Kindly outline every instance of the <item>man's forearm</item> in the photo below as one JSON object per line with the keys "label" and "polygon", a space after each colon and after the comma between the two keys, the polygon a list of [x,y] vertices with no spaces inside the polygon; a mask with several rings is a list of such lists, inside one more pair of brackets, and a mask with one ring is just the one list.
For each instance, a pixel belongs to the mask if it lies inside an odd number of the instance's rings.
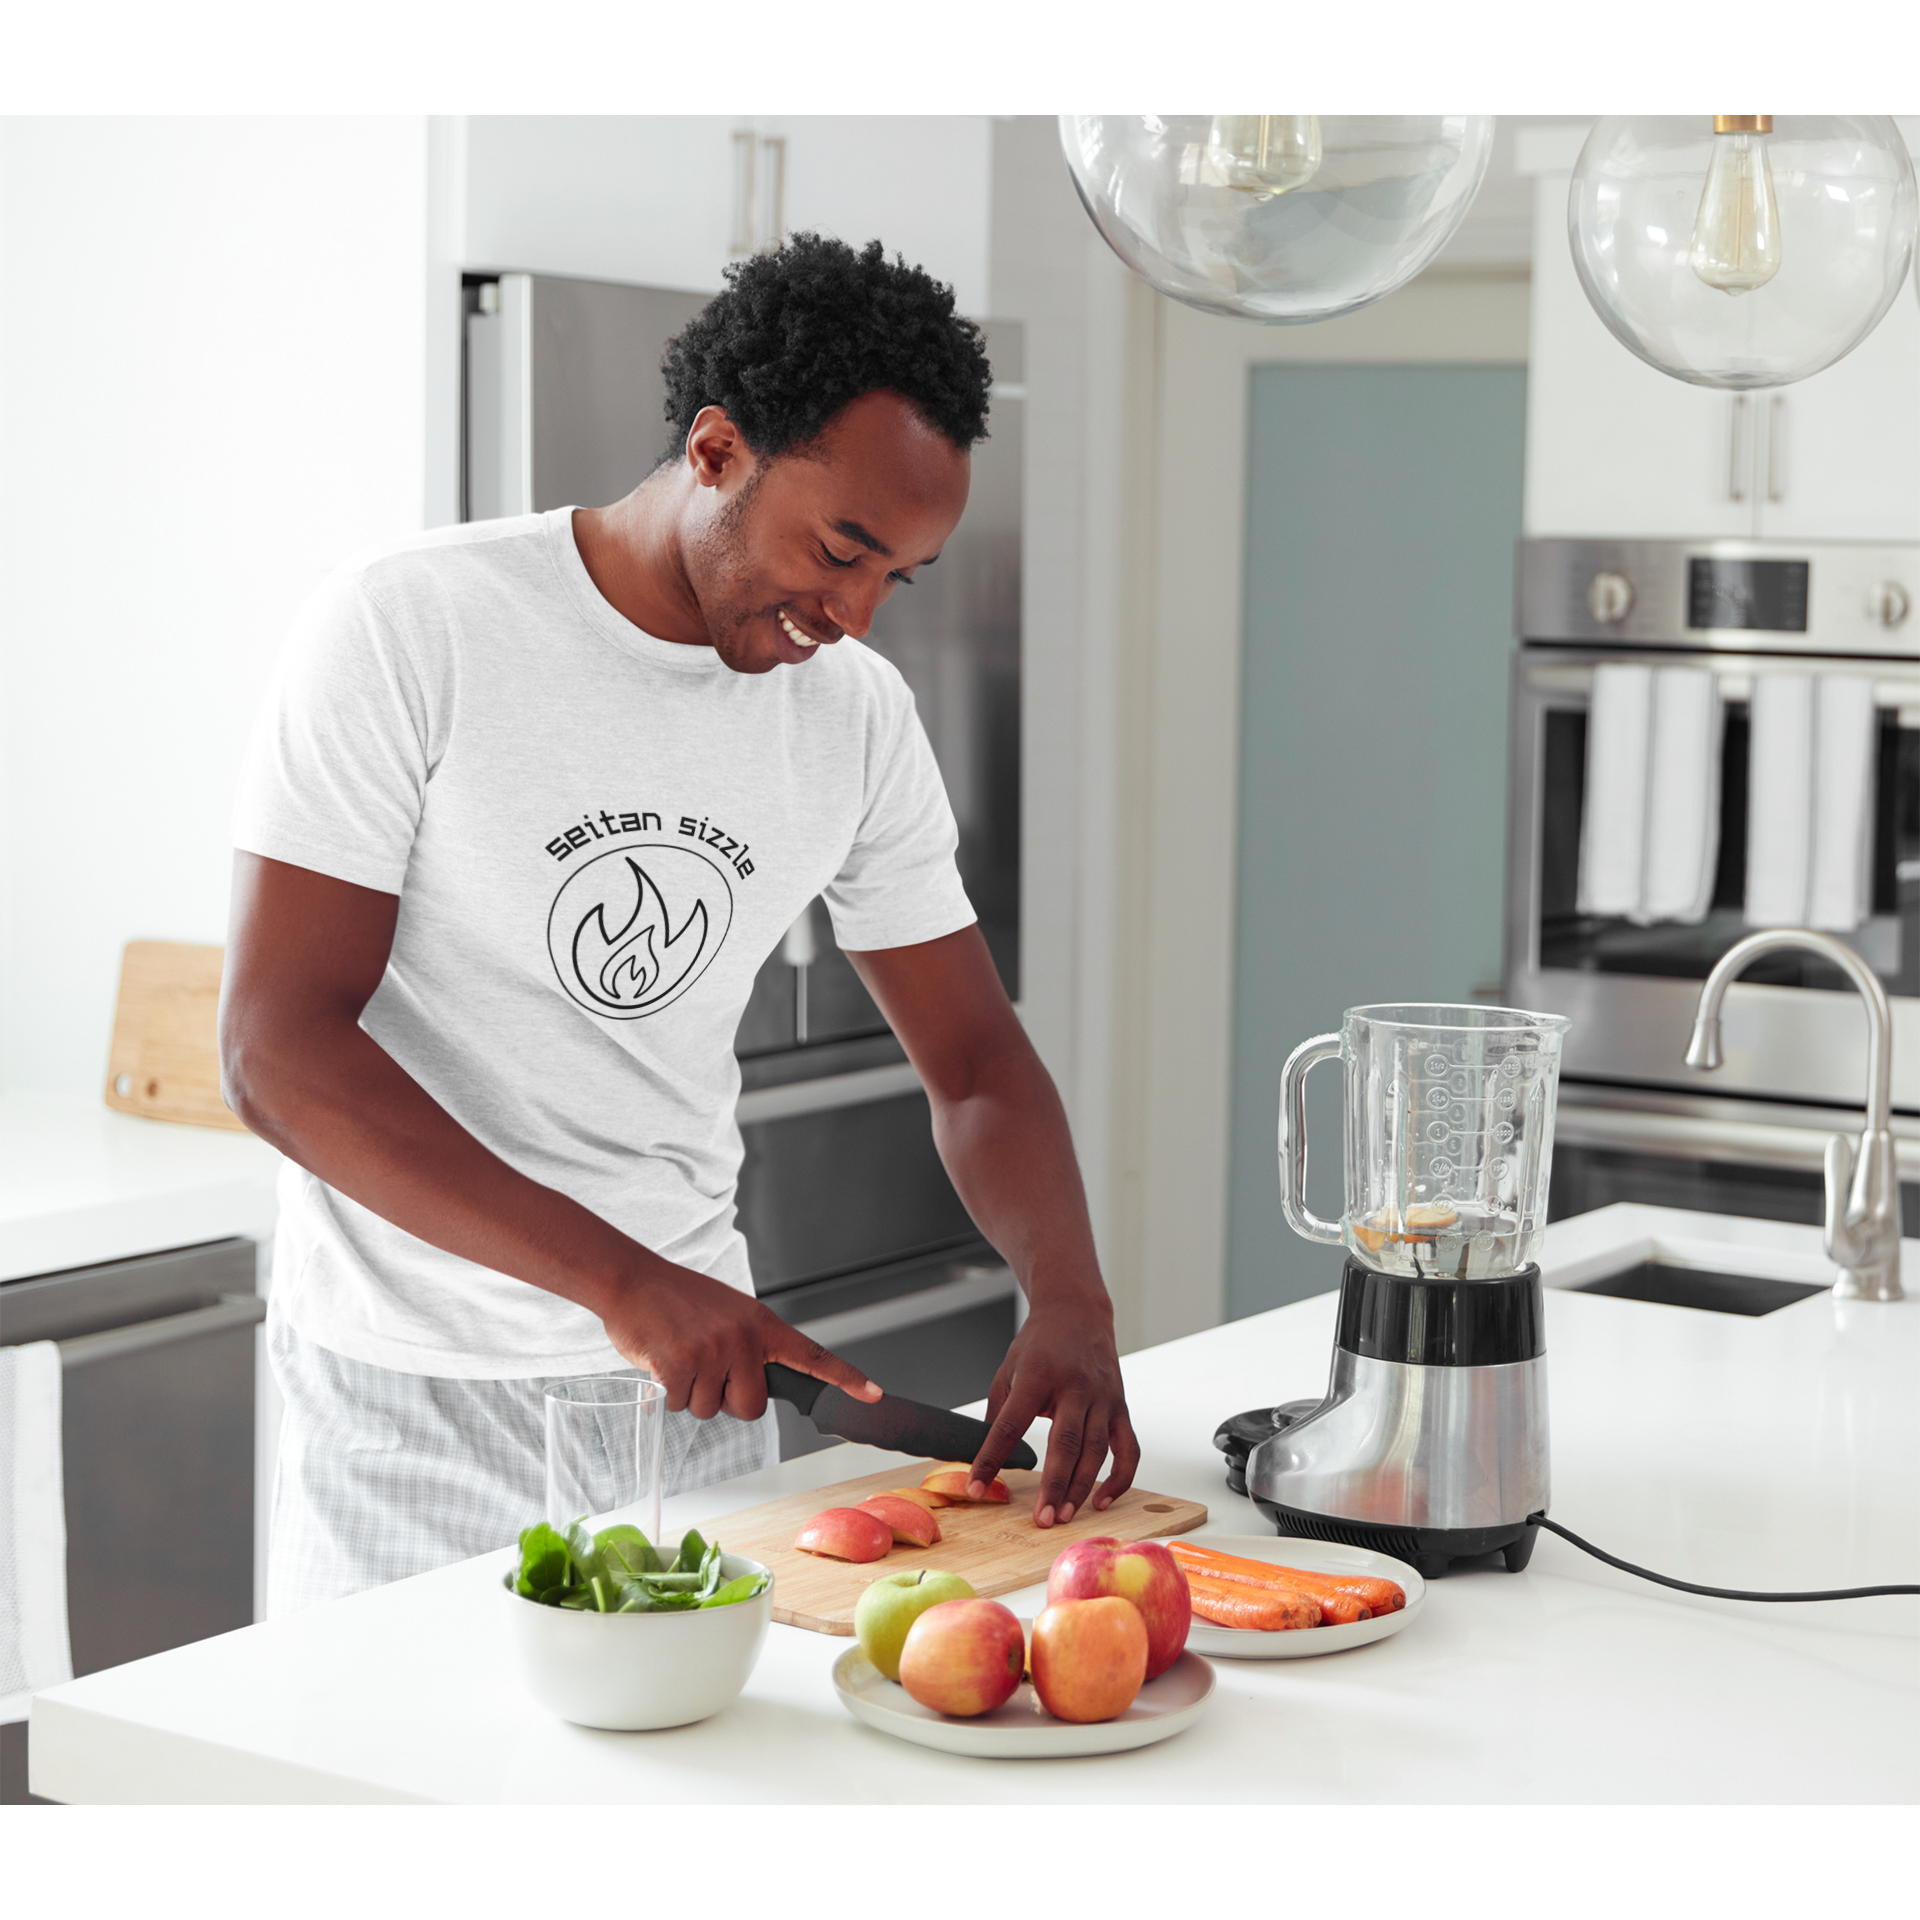
{"label": "man's forearm", "polygon": [[603,1313],[612,1290],[657,1257],[574,1200],[523,1175],[498,1157],[432,1098],[358,1023],[337,1018],[303,1027],[296,1039],[239,1016],[223,1026],[223,1076],[228,1103],[249,1128],[338,1191],[429,1244]]}
{"label": "man's forearm", "polygon": [[1083,1188],[1066,1117],[1053,1081],[1024,1041],[985,1066],[963,1096],[934,1100],[934,1132],[945,1166],[973,1220],[1014,1269],[1033,1306],[1061,1304],[1111,1317],[1111,1304],[1100,1276]]}

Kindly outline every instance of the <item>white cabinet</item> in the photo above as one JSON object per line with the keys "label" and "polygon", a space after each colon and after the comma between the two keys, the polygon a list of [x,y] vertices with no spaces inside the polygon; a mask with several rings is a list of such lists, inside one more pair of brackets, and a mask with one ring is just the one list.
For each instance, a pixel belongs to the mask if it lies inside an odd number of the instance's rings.
{"label": "white cabinet", "polygon": [[449,123],[454,198],[460,203],[459,259],[467,268],[521,270],[714,292],[736,247],[743,134],[755,158],[755,240],[766,240],[777,208],[785,231],[818,228],[858,245],[874,238],[953,285],[962,312],[986,312],[992,121],[985,115],[749,117],[637,116],[471,116]]}
{"label": "white cabinet", "polygon": [[1594,312],[1575,275],[1566,233],[1567,175],[1553,172],[1537,178],[1524,521],[1528,536],[1920,540],[1920,306],[1908,285],[1872,336],[1834,368],[1788,388],[1743,396],[1687,385],[1648,366],[1617,341]]}

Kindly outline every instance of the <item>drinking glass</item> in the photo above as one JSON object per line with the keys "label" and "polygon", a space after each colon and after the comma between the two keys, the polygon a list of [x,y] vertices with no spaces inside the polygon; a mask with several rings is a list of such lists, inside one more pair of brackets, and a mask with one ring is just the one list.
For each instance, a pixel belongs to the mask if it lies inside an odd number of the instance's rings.
{"label": "drinking glass", "polygon": [[545,1389],[546,1519],[560,1529],[581,1516],[601,1516],[620,1508],[656,1544],[659,1538],[666,1409],[665,1388],[642,1375],[602,1374],[553,1381]]}

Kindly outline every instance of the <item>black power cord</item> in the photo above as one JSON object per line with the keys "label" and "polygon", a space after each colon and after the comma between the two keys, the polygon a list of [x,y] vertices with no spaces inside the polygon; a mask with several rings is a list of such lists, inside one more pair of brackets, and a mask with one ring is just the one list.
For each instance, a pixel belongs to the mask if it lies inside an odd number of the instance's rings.
{"label": "black power cord", "polygon": [[1588,1554],[1620,1570],[1667,1587],[1702,1596],[1760,1602],[1811,1602],[1894,1595],[1920,1595],[1920,1584],[1895,1584],[1828,1590],[1791,1592],[1760,1592],[1719,1588],[1691,1583],[1645,1569],[1605,1552],[1551,1519],[1542,1511],[1529,1516],[1528,1525],[1545,1528]]}

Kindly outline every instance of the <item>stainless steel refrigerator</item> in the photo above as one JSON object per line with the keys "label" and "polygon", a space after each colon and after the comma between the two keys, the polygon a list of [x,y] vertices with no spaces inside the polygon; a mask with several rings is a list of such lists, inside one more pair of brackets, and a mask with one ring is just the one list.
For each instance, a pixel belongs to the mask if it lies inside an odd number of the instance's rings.
{"label": "stainless steel refrigerator", "polygon": [[[739,1112],[746,1149],[737,1203],[761,1298],[893,1390],[949,1406],[983,1395],[1016,1326],[1013,1277],[967,1216],[935,1153],[927,1101],[898,1043],[836,944],[818,900],[760,972],[736,1039],[744,1086]],[[468,276],[465,298],[463,513],[470,521],[617,500],[639,483],[669,448],[659,363],[668,339],[706,303],[704,295],[519,272]],[[961,875],[1010,995],[1019,994],[1021,656],[1022,342],[1018,325],[986,323],[995,380],[989,439],[975,450],[969,508],[936,567],[882,608],[868,642],[897,665],[913,690],[959,823]],[[790,1454],[820,1443],[783,1405],[783,1445]]]}

